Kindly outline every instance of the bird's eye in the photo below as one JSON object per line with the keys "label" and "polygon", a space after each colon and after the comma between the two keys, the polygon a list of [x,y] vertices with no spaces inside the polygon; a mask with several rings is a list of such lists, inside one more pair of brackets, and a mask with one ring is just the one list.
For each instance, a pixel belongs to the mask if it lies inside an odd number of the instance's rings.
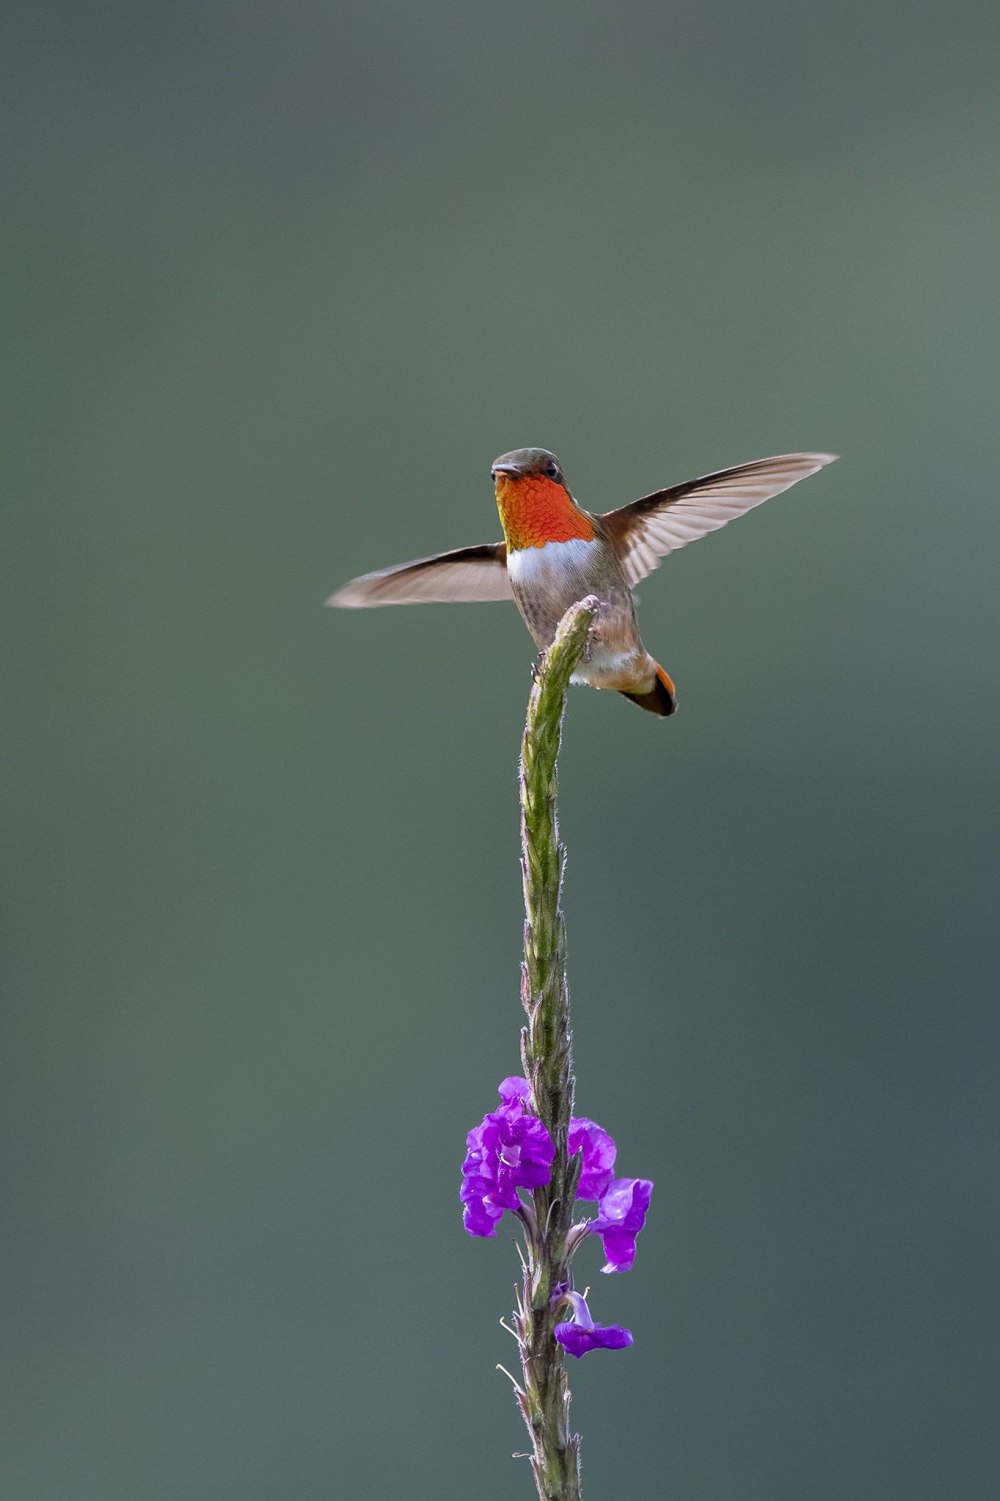
{"label": "bird's eye", "polygon": [[496,470],[491,470],[491,479],[495,485],[498,477]]}
{"label": "bird's eye", "polygon": [[554,461],[549,461],[545,467],[545,472],[547,476],[554,480],[559,478],[560,471],[558,464]]}

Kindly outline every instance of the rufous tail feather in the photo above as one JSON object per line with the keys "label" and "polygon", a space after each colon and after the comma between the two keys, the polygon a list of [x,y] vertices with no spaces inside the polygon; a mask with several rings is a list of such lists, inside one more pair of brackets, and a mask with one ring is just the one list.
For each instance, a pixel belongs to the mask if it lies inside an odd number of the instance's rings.
{"label": "rufous tail feather", "polygon": [[662,666],[656,663],[656,675],[653,688],[644,694],[622,693],[625,697],[642,708],[661,717],[668,717],[677,710],[677,697],[673,682]]}

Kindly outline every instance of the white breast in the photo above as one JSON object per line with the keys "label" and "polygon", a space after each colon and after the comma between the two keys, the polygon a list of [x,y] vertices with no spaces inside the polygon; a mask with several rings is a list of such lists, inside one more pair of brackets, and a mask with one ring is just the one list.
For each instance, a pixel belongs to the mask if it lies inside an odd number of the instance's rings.
{"label": "white breast", "polygon": [[592,592],[594,572],[599,570],[601,544],[596,540],[572,539],[567,541],[552,541],[540,547],[513,550],[508,555],[508,573],[514,598],[537,645],[543,649],[550,644],[559,621],[571,604]]}
{"label": "white breast", "polygon": [[597,541],[577,538],[564,541],[551,541],[540,547],[531,547],[508,551],[507,558],[508,575],[515,586],[558,586],[560,580],[570,576],[576,579],[586,574],[601,544]]}

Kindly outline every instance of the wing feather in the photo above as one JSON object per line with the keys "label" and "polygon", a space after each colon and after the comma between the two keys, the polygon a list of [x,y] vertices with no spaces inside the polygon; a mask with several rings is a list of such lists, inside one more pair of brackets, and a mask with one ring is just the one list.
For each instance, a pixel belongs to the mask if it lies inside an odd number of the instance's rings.
{"label": "wing feather", "polygon": [[718,528],[832,462],[838,456],[822,453],[799,453],[766,458],[718,472],[646,496],[599,518],[606,532],[617,543],[628,584],[634,585],[660,565],[661,558]]}
{"label": "wing feather", "polygon": [[347,583],[325,602],[332,606],[354,608],[425,602],[468,602],[509,600],[513,597],[507,573],[505,544],[501,542],[464,548],[398,565],[366,574]]}

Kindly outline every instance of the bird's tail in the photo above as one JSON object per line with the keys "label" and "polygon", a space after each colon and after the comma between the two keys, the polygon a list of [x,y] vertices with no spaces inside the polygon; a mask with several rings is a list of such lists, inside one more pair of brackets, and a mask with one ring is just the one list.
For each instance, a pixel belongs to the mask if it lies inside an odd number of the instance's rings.
{"label": "bird's tail", "polygon": [[661,717],[668,717],[677,710],[677,694],[672,680],[661,665],[655,662],[655,676],[652,688],[644,693],[623,693],[625,697],[642,708]]}

